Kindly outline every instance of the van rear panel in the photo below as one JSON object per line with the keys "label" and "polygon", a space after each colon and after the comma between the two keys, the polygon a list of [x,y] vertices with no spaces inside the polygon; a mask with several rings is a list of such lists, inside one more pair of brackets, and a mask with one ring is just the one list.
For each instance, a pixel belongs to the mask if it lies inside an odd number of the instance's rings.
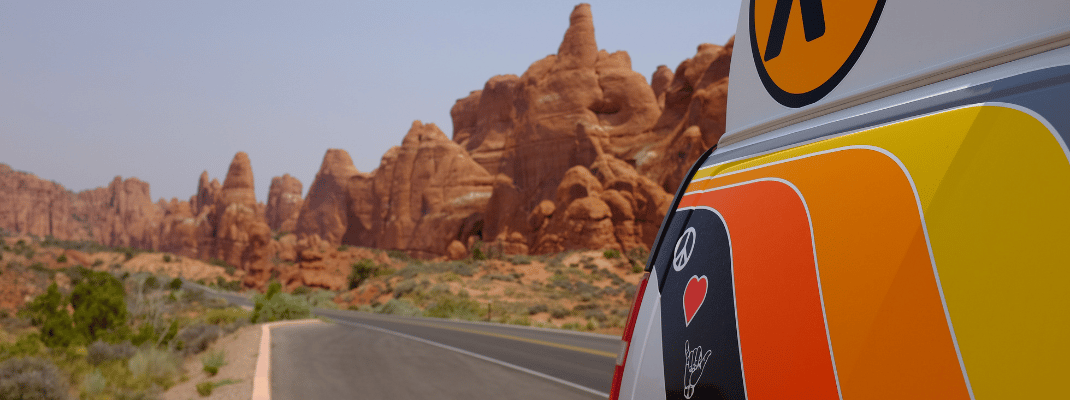
{"label": "van rear panel", "polygon": [[[1070,372],[1070,251],[1070,156],[1066,144],[1070,126],[1070,48],[1060,47],[842,109],[719,147],[687,181],[676,209],[668,216],[649,268],[652,274],[629,351],[620,398],[639,398],[643,388],[664,388],[665,398],[807,399],[902,398],[971,399],[1065,397],[1063,384]],[[650,339],[661,343],[661,365],[653,366]],[[657,367],[662,374],[639,373]]]}

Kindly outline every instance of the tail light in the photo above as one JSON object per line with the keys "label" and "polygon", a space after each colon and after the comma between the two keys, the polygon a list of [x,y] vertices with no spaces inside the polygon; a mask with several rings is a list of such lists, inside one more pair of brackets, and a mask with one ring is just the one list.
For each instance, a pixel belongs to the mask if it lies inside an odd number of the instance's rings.
{"label": "tail light", "polygon": [[610,393],[609,400],[618,400],[620,393],[620,388],[622,381],[624,368],[627,361],[628,352],[633,335],[638,314],[648,281],[650,274],[648,271],[640,281],[633,303],[625,329],[622,336],[620,349],[616,361],[616,365]]}

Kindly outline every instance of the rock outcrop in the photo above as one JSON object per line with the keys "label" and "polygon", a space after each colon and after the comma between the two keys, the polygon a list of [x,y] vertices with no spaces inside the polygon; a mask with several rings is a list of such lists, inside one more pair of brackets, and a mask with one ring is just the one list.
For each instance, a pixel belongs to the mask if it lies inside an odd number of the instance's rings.
{"label": "rock outcrop", "polygon": [[484,212],[491,192],[493,179],[460,145],[450,140],[437,126],[416,121],[400,145],[390,149],[383,157],[378,168],[371,173],[360,173],[353,165],[347,152],[335,149],[328,151],[307,196],[294,231],[301,237],[315,235],[328,242],[398,250],[426,256],[443,254],[452,240],[465,240],[473,233],[472,216]]}
{"label": "rock outcrop", "polygon": [[274,178],[271,181],[266,208],[266,217],[268,225],[273,231],[291,232],[295,229],[298,216],[303,203],[302,194],[302,184],[298,179],[288,174]]}
{"label": "rock outcrop", "polygon": [[77,196],[73,212],[84,217],[87,222],[93,229],[93,239],[108,246],[119,246],[149,249],[157,249],[159,245],[159,226],[164,214],[162,209],[151,199],[150,185],[136,178],[128,178],[124,180],[120,177],[115,177],[109,186],[80,192]]}
{"label": "rock outcrop", "polygon": [[75,195],[57,183],[41,179],[32,174],[16,171],[6,164],[0,164],[0,228],[7,232],[44,236],[50,235],[57,238],[67,240],[80,240],[90,238],[92,229],[85,220],[79,222],[73,214]]}
{"label": "rock outcrop", "polygon": [[[723,46],[704,44],[698,46],[697,54],[679,65],[669,84],[659,96],[659,102],[664,102],[664,109],[653,130],[659,138],[657,142],[643,149],[634,159],[638,170],[655,181],[667,191],[674,192],[693,162],[707,149],[715,145],[725,130],[725,117],[729,69],[734,43],[734,37]],[[666,69],[659,68],[652,79],[657,87],[664,81]]]}
{"label": "rock outcrop", "polygon": [[[350,217],[350,206],[352,199],[350,192],[350,180],[367,180],[367,174],[359,173],[347,151],[339,149],[328,149],[302,205],[295,226],[294,233],[302,236],[315,235],[331,243],[340,244],[350,225],[357,222]],[[365,237],[350,237],[350,241],[369,240]],[[360,236],[358,232],[350,236]],[[355,232],[358,227],[354,226]]]}
{"label": "rock outcrop", "polygon": [[215,211],[218,223],[215,227],[215,246],[217,257],[247,272],[245,278],[250,286],[266,281],[269,271],[269,247],[271,239],[271,232],[263,215],[258,212],[254,189],[252,168],[247,153],[238,152],[231,163],[215,205]]}

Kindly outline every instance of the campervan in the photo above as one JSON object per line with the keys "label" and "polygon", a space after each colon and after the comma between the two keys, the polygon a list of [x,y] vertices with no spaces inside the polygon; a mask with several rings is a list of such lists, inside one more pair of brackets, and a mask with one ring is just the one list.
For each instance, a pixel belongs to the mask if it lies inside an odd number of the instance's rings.
{"label": "campervan", "polygon": [[692,168],[679,189],[655,243],[621,345],[610,399],[1050,399],[1070,397],[1070,151],[1070,2],[1064,0],[1000,1],[842,0],[744,0],[741,7],[729,82],[726,134]]}

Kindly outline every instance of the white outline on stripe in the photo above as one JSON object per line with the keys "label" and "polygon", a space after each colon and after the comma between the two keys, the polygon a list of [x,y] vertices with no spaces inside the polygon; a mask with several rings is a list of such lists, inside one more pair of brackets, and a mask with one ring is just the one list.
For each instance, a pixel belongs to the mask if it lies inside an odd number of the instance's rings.
{"label": "white outline on stripe", "polygon": [[[972,388],[958,342],[956,333],[950,315],[932,248],[925,217],[918,192],[912,176],[900,159],[886,149],[869,145],[849,145],[841,147],[814,152],[727,173],[713,176],[723,177],[803,159],[841,151],[854,150],[871,150],[886,156],[897,164],[907,179],[913,192],[928,253],[930,258],[930,262],[947,324],[966,387],[971,400],[975,400]],[[704,191],[687,192],[686,194],[700,193]]]}
{"label": "white outline on stripe", "polygon": [[678,208],[678,210],[704,210],[711,211],[716,214],[721,221],[725,228],[726,236],[728,240],[730,266],[732,273],[733,299],[733,308],[735,320],[734,323],[737,335],[737,345],[739,349],[739,362],[741,370],[741,377],[743,382],[744,394],[744,398],[746,398],[747,388],[743,361],[742,356],[743,351],[739,333],[738,312],[736,298],[736,289],[735,280],[734,261],[732,254],[731,234],[726,221],[719,211],[711,207],[705,206],[692,206],[694,207]]}
{"label": "white outline on stripe", "polygon": [[828,349],[832,364],[837,391],[840,400],[843,400],[842,392],[839,379],[837,366],[831,341],[831,336],[828,324],[828,320],[824,300],[823,290],[816,251],[816,246],[811,215],[806,201],[800,190],[792,182],[779,178],[761,178],[753,180],[737,183],[697,192],[692,192],[696,194],[717,191],[760,182],[778,182],[784,184],[793,190],[797,195],[804,207],[810,232],[811,246],[814,262],[814,266],[819,293],[819,300],[821,308]]}
{"label": "white outline on stripe", "polygon": [[[998,107],[1015,110],[1030,116],[1044,126],[1060,146],[1066,158],[1070,163],[1070,149],[1058,131],[1048,120],[1038,113],[1026,107],[1012,103],[995,101],[965,105],[943,109],[880,125],[862,128],[837,134],[829,135],[759,153],[743,156],[700,168],[699,171],[720,166],[744,160],[749,160],[787,150],[800,148],[807,145],[853,134],[902,123],[962,109],[986,107]],[[808,157],[851,148],[865,148],[883,153],[897,163],[904,172],[907,177],[915,196],[922,222],[924,235],[946,320],[952,336],[954,347],[971,400],[975,398],[947,304],[935,259],[925,219],[925,214],[920,203],[920,198],[913,180],[912,176],[903,163],[891,152],[875,146],[853,145],[839,148],[815,152],[801,156],[773,162],[722,174],[716,174],[692,181],[692,183],[730,175]],[[710,190],[703,190],[685,193],[685,195],[705,192]]]}
{"label": "white outline on stripe", "polygon": [[469,351],[410,335],[382,328],[355,322],[335,319],[334,322],[372,330],[416,341],[459,353],[532,375],[539,377],[580,390],[602,397],[608,398],[609,394],[539,372],[513,364]]}

